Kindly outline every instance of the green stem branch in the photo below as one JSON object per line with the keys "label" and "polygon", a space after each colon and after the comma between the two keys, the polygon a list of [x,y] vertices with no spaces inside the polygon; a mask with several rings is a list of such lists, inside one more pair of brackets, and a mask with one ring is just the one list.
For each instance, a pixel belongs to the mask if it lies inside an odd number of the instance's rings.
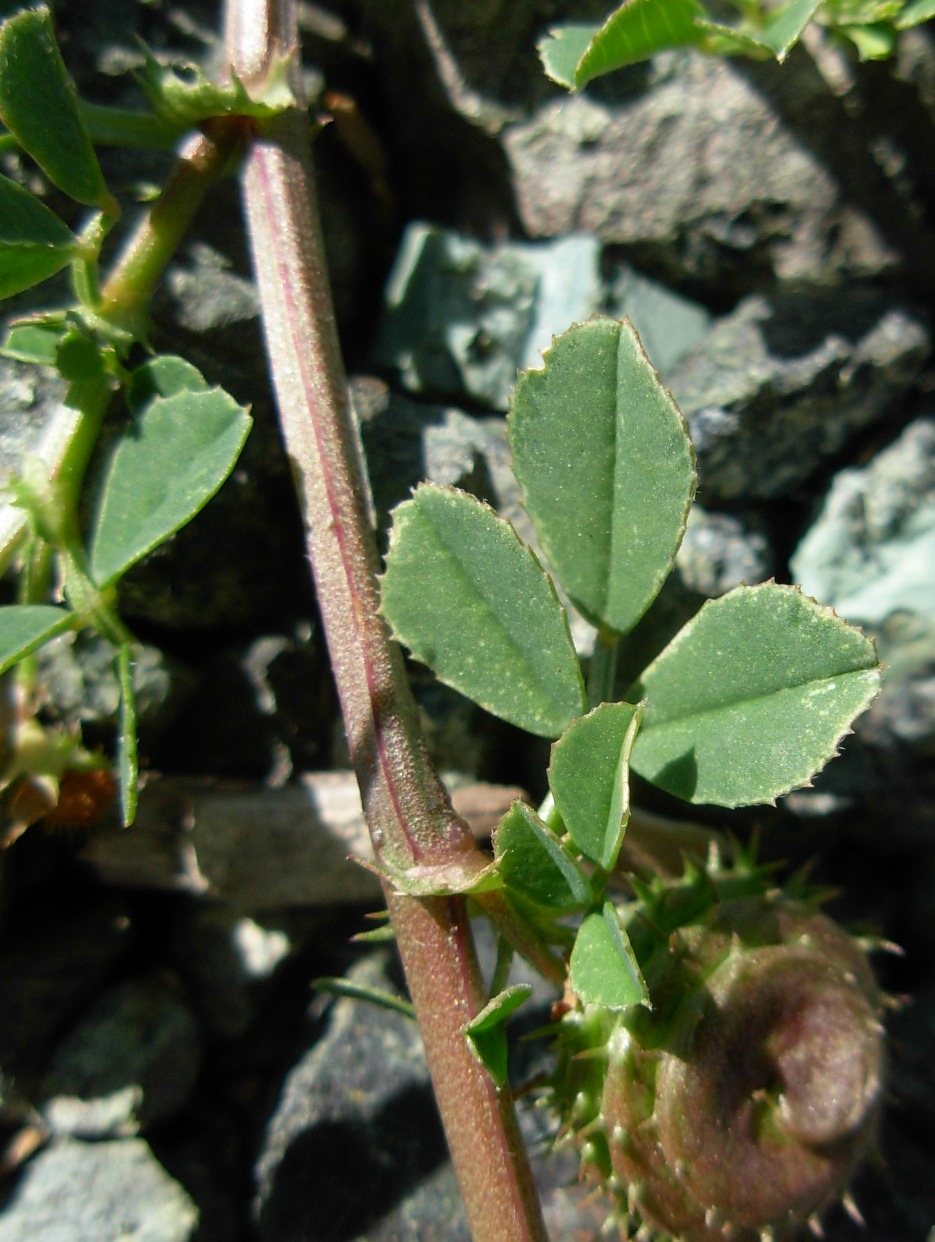
{"label": "green stem branch", "polygon": [[204,125],[204,131],[194,136],[183,151],[164,190],[124,249],[101,292],[100,313],[116,322],[127,325],[137,336],[142,336],[144,316],[156,284],[176,251],[211,185],[224,173],[243,140],[246,124],[241,118],[218,118]]}

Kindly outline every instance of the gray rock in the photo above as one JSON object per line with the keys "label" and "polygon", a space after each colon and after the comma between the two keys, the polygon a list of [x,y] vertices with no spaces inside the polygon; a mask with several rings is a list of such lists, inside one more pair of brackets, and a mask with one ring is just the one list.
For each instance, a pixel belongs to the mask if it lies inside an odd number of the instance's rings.
{"label": "gray rock", "polygon": [[95,908],[79,911],[50,908],[40,901],[33,915],[18,914],[15,937],[5,936],[0,947],[0,1063],[4,1072],[25,1078],[41,1069],[63,1027],[90,1002],[133,941],[132,924],[123,904],[97,896]]}
{"label": "gray rock", "polygon": [[185,980],[202,1017],[216,1036],[227,1040],[243,1035],[257,1016],[269,991],[269,984],[279,964],[289,956],[294,947],[290,935],[276,927],[269,927],[220,903],[213,903],[207,906],[185,909],[176,914],[170,935],[170,948],[180,973]]}
{"label": "gray rock", "polygon": [[[79,1024],[57,1048],[41,1090],[46,1101],[42,1113],[51,1128],[82,1137],[99,1137],[103,1134],[133,1134],[172,1116],[188,1101],[201,1066],[201,1043],[195,1017],[175,989],[157,976],[118,985],[101,995]],[[117,1115],[122,1103],[124,1116]]]}
{"label": "gray rock", "polygon": [[177,326],[203,337],[210,334],[215,344],[232,346],[237,335],[242,343],[245,325],[254,333],[258,332],[259,306],[254,284],[234,271],[228,257],[205,242],[193,242],[185,251],[185,262],[176,261],[167,272],[166,287],[160,296],[170,303]]}
{"label": "gray rock", "polygon": [[716,322],[694,354],[679,366],[669,385],[687,418],[698,456],[701,500],[776,499],[803,483],[858,430],[878,419],[906,394],[930,349],[929,335],[919,319],[906,310],[882,306],[877,298],[852,291],[846,299],[824,294],[748,298],[730,315]]}
{"label": "gray rock", "polygon": [[904,744],[930,752],[935,742],[935,560],[935,420],[928,418],[913,422],[891,446],[879,454],[866,468],[842,471],[836,476],[820,514],[792,557],[793,574],[808,593],[833,606],[846,619],[869,629],[876,637],[882,661],[887,665],[883,693],[857,725],[861,736],[880,745]]}
{"label": "gray rock", "polygon": [[[387,1242],[416,1238],[423,1242],[468,1242],[470,1235],[432,1096],[419,1031],[410,1019],[367,1003],[342,999],[332,1006],[326,1032],[292,1070],[268,1130],[258,1165],[257,1223],[261,1242]],[[562,1224],[556,1237],[572,1237],[593,1219],[593,1206],[576,1203],[566,1190],[575,1177],[578,1161],[569,1151],[553,1154],[554,1120],[542,1109],[520,1108],[520,1123],[543,1197],[543,1210],[553,1224]],[[353,981],[393,992],[397,986],[382,954],[360,962],[349,974]],[[542,1043],[519,1044],[511,1071],[520,1081],[542,1068]],[[525,1031],[543,1025],[549,1008],[530,1004]],[[549,991],[537,980],[540,996]],[[530,973],[521,967],[519,977],[528,978]]]}
{"label": "gray rock", "polygon": [[167,1174],[143,1139],[86,1143],[66,1139],[53,1144],[30,1160],[0,1214],[0,1242],[186,1242],[193,1237],[198,1221],[198,1210],[181,1186]]}
{"label": "gray rock", "polygon": [[[830,106],[809,108],[822,130],[789,118],[783,101],[773,99],[747,63],[688,54],[662,56],[591,84],[581,96],[569,96],[548,82],[535,53],[536,42],[552,24],[604,20],[609,7],[598,0],[535,0],[519,6],[506,0],[440,0],[408,7],[363,0],[350,8],[365,15],[388,121],[394,130],[410,195],[437,208],[437,219],[469,221],[480,235],[499,236],[522,230],[534,237],[552,237],[583,230],[628,247],[632,259],[667,281],[688,279],[718,298],[742,296],[772,279],[835,280],[840,275],[875,275],[895,264],[900,240],[884,236],[878,213],[866,210],[843,168],[830,171],[824,149],[841,145],[845,127],[867,165],[873,126],[859,124],[814,72]],[[864,174],[864,190],[875,182]]]}
{"label": "gray rock", "polygon": [[387,287],[385,318],[373,359],[377,367],[395,367],[408,390],[475,403],[494,410],[507,410],[518,370],[541,365],[541,355],[555,336],[602,309],[633,318],[658,369],[665,374],[698,342],[708,324],[708,312],[620,264],[608,289],[600,274],[601,246],[595,236],[576,232],[555,242],[535,244],[512,242],[486,246],[451,230],[418,223],[409,227]]}
{"label": "gray rock", "polygon": [[766,580],[772,572],[772,555],[768,540],[762,529],[736,515],[721,513],[710,513],[697,504],[691,510],[685,535],[677,555],[676,570],[685,588],[701,596],[716,597],[743,583],[750,585]]}
{"label": "gray rock", "polygon": [[[372,1005],[342,999],[332,1007],[327,1031],[290,1073],[266,1134],[257,1167],[258,1193],[254,1210],[262,1242],[330,1242],[362,1236],[396,1202],[403,1190],[422,1180],[445,1162],[445,1145],[430,1089],[418,1027],[410,1019]],[[367,959],[352,974],[356,982],[386,989],[393,988],[384,971],[383,955]],[[457,1238],[463,1211],[457,1201],[449,1203],[448,1227]]]}
{"label": "gray rock", "polygon": [[845,199],[828,167],[783,122],[782,115],[750,81],[743,65],[691,53],[659,55],[652,65],[610,78],[581,96],[550,99],[502,129],[500,139],[510,161],[522,222],[533,237],[555,236],[573,229],[587,229],[606,243],[624,244],[659,272],[715,287],[719,284],[749,290],[758,273],[792,281],[827,281],[841,275],[876,275],[892,264],[895,256],[866,212]]}
{"label": "gray rock", "polygon": [[650,360],[664,381],[668,381],[678,363],[693,351],[703,338],[711,323],[711,316],[701,305],[672,291],[656,281],[646,278],[623,262],[610,267],[606,311],[616,318],[629,317],[637,329]]}
{"label": "gray rock", "polygon": [[842,471],[836,476],[819,515],[792,558],[793,572],[808,593],[834,606],[848,620],[880,629],[896,612],[935,622],[935,579],[931,573],[935,558],[935,419],[916,420],[866,468]]}
{"label": "gray rock", "polygon": [[391,508],[407,498],[415,486],[425,478],[444,486],[458,486],[500,508],[512,486],[518,504],[518,492],[512,480],[504,419],[492,417],[475,418],[454,407],[418,403],[390,391],[383,382],[365,376],[352,381],[353,403],[360,419],[362,441],[374,503],[376,527],[382,532],[388,527]]}
{"label": "gray rock", "polygon": [[380,367],[397,367],[408,390],[475,402],[490,409],[506,410],[519,367],[538,362],[539,351],[572,320],[589,317],[600,305],[601,291],[597,268],[598,246],[594,238],[571,236],[553,245],[536,247],[515,242],[488,247],[451,231],[419,223],[408,230],[386,292],[386,316],[373,361]]}
{"label": "gray rock", "polygon": [[[373,873],[349,861],[348,855],[368,857],[372,850],[355,777],[349,770],[306,774],[298,782],[275,789],[186,778],[165,778],[148,782],[141,791],[138,814],[131,833],[122,828],[114,817],[100,826],[85,844],[81,855],[103,882],[123,887],[168,891],[227,903],[239,916],[290,907],[371,906],[381,898],[379,882]],[[451,778],[449,786],[455,810],[467,821],[478,838],[485,838],[522,789],[464,779]],[[0,1008],[0,1052],[5,1016]],[[0,985],[4,961],[0,955]]]}
{"label": "gray rock", "polygon": [[[120,700],[115,648],[95,631],[85,630],[60,635],[38,650],[36,659],[40,683],[43,687],[46,708],[71,728],[88,723],[113,728],[116,724]],[[181,663],[153,646],[142,644],[137,649],[133,674],[138,726],[145,750],[171,725],[195,681],[194,674]]]}

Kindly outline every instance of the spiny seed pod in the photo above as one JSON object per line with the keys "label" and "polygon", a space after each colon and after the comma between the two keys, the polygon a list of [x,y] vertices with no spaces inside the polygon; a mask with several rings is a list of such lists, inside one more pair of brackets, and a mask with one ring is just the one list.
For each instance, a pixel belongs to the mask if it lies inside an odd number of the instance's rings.
{"label": "spiny seed pod", "polygon": [[651,1012],[641,1005],[621,1012],[580,1005],[561,1018],[554,1098],[563,1121],[562,1133],[580,1143],[583,1176],[614,1193],[622,1236],[675,1238],[681,1242],[769,1242],[795,1238],[807,1224],[817,1231],[821,1212],[844,1194],[857,1164],[873,1144],[882,1095],[884,1055],[880,1014],[883,1001],[860,944],[816,908],[818,902],[770,888],[765,871],[742,862],[734,868],[689,869],[678,883],[639,885],[638,899],[620,911],[653,1000]]}

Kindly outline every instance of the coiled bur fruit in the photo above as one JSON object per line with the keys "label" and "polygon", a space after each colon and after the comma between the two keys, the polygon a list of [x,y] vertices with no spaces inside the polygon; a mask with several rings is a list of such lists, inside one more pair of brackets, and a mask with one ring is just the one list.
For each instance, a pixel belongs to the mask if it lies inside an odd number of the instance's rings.
{"label": "coiled bur fruit", "polygon": [[817,1230],[821,1211],[845,1194],[854,1169],[873,1144],[882,1093],[884,1062],[880,994],[860,944],[807,900],[770,887],[764,870],[741,863],[733,868],[689,869],[679,882],[639,885],[638,898],[620,911],[652,997],[653,1010],[638,1006],[619,1012],[578,1004],[560,1020],[554,1100],[562,1118],[562,1132],[580,1145],[583,1177],[608,1187],[616,1197],[622,1236],[673,1238],[687,1242],[763,1242],[795,1238],[807,1224]]}

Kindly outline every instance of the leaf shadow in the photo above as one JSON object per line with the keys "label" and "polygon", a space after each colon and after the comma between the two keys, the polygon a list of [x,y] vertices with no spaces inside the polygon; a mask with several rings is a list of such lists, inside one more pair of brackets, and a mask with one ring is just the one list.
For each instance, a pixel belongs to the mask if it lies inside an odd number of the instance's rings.
{"label": "leaf shadow", "polygon": [[652,778],[653,784],[678,797],[687,801],[691,800],[697,788],[698,776],[697,760],[694,745],[685,752],[666,764]]}

